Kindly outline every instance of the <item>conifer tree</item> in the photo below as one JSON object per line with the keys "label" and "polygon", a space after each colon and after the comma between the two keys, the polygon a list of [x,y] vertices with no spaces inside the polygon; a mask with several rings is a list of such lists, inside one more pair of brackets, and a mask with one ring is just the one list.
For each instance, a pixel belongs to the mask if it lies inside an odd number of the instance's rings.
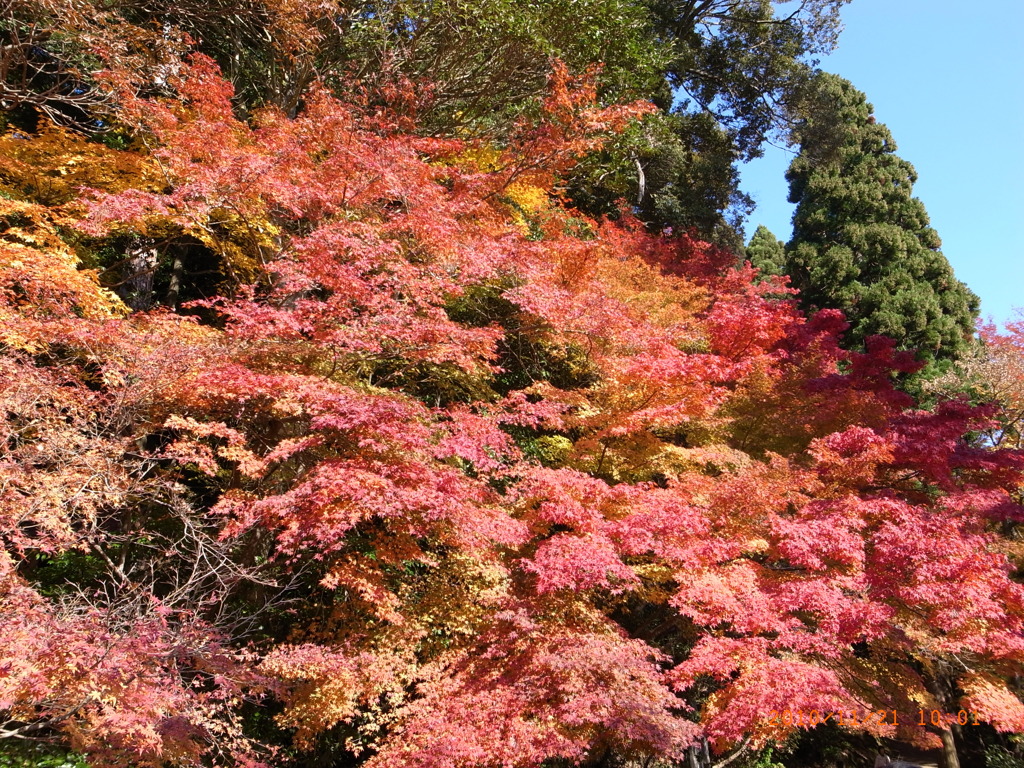
{"label": "conifer tree", "polygon": [[811,85],[802,123],[795,132],[801,148],[785,176],[790,183],[789,201],[796,204],[793,236],[787,248],[787,269],[806,309],[838,308],[844,312],[851,325],[846,341],[852,347],[860,346],[866,337],[879,333],[894,338],[904,349],[917,349],[926,361],[958,358],[968,347],[978,309],[978,298],[954,276],[952,268],[939,249],[941,244],[921,201],[911,194],[917,176],[911,163],[895,155],[897,147],[889,130],[876,120],[864,94],[842,77],[820,72]]}
{"label": "conifer tree", "polygon": [[759,225],[748,244],[746,248],[746,257],[750,262],[752,266],[759,270],[762,277],[785,274],[786,263],[785,246],[765,225]]}

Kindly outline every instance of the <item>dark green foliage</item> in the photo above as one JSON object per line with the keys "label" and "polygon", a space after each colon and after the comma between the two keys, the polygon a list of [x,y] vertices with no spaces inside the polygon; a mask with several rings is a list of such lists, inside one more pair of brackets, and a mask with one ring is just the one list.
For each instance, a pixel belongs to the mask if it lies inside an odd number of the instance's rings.
{"label": "dark green foliage", "polygon": [[1019,751],[1015,752],[1005,747],[998,745],[992,745],[985,750],[985,764],[986,768],[1020,768],[1024,763],[1024,758]]}
{"label": "dark green foliage", "polygon": [[887,127],[876,122],[864,95],[841,77],[821,72],[807,91],[804,123],[795,131],[802,150],[785,175],[790,183],[790,202],[796,203],[793,238],[787,247],[787,269],[806,309],[835,308],[843,310],[851,324],[846,343],[859,348],[866,337],[876,334],[891,336],[904,349],[918,349],[924,361],[955,359],[967,351],[978,310],[978,298],[960,281],[939,249],[940,241],[920,200],[911,195],[917,176],[911,164],[895,155],[896,146]]}
{"label": "dark green foliage", "polygon": [[574,205],[593,214],[615,215],[622,200],[630,205],[634,213],[656,231],[668,227],[689,232],[735,251],[743,246],[737,232],[753,201],[738,190],[739,176],[734,163],[733,140],[709,113],[690,114],[658,112],[634,125],[602,151],[586,159],[571,178],[569,193]]}
{"label": "dark green foliage", "polygon": [[[644,124],[586,162],[569,187],[574,204],[593,214],[614,214],[622,200],[655,231],[667,227],[686,230],[739,254],[743,252],[742,223],[754,204],[738,187],[737,163],[760,156],[765,138],[789,136],[789,121],[799,96],[812,73],[810,56],[833,49],[839,27],[839,8],[848,0],[817,0],[794,6],[765,0],[648,0],[656,44],[669,46],[671,57],[662,74],[678,100],[673,109],[645,119]],[[653,91],[648,97],[663,106]]]}
{"label": "dark green foliage", "polygon": [[781,275],[785,274],[786,263],[785,244],[780,240],[764,225],[759,225],[746,248],[746,259],[764,276]]}
{"label": "dark green foliage", "polygon": [[15,739],[1,739],[0,744],[0,768],[88,768],[88,764],[83,756],[70,751],[59,745],[30,741],[22,741]]}
{"label": "dark green foliage", "polygon": [[797,4],[773,2],[769,0],[650,0],[659,33],[673,42],[676,54],[667,74],[673,86],[680,88],[687,101],[682,107],[713,114],[734,139],[737,152],[744,161],[759,156],[763,139],[781,126],[800,84],[809,76],[808,57],[833,50],[840,27],[839,9],[849,0],[814,0]]}

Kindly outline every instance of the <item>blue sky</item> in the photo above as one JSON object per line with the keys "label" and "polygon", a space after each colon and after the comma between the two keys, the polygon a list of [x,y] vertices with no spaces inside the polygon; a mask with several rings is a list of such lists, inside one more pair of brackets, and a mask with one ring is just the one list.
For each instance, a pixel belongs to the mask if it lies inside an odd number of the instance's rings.
{"label": "blue sky", "polygon": [[[1024,7],[1024,0],[991,0],[978,7],[958,0],[854,0],[842,10],[845,26],[836,51],[822,60],[819,67],[852,80],[874,106],[877,119],[889,126],[901,156],[914,164],[919,176],[914,195],[922,199],[958,277],[982,298],[981,314],[1002,323],[1011,318],[1016,307],[1024,307]],[[743,187],[759,204],[748,220],[747,237],[762,222],[784,241],[790,239],[792,208],[786,201],[788,188],[783,176],[792,154],[768,146],[765,157],[743,167]]]}

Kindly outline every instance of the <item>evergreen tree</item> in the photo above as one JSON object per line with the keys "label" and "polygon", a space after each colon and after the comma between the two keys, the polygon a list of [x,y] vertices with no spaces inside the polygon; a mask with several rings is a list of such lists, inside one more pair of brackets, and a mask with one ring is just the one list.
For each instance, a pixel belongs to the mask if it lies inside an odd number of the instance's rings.
{"label": "evergreen tree", "polygon": [[765,225],[759,225],[746,248],[746,257],[751,263],[764,276],[785,274],[786,264],[785,245]]}
{"label": "evergreen tree", "polygon": [[793,236],[787,248],[787,269],[806,309],[837,308],[844,311],[851,325],[846,342],[856,348],[868,335],[881,334],[895,338],[904,349],[916,348],[926,361],[958,358],[968,347],[978,311],[978,299],[956,276],[940,249],[940,242],[921,201],[911,195],[917,176],[911,164],[896,155],[896,145],[889,130],[875,119],[864,94],[843,78],[822,72],[811,83],[803,110],[803,122],[795,131],[801,149],[785,176],[790,183],[789,201],[796,204]]}

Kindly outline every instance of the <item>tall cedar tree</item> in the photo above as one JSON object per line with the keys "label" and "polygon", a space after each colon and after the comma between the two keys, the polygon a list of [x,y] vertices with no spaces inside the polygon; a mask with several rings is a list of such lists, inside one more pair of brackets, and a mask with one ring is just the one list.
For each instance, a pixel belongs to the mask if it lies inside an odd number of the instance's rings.
{"label": "tall cedar tree", "polygon": [[861,347],[867,337],[878,334],[895,338],[902,349],[917,349],[926,361],[958,358],[967,350],[978,311],[978,298],[960,281],[939,249],[941,244],[921,201],[911,194],[917,176],[912,165],[895,154],[897,147],[889,130],[876,120],[864,94],[842,77],[821,72],[810,85],[806,118],[797,130],[800,152],[785,175],[790,184],[789,202],[796,203],[793,237],[788,246],[787,269],[807,311],[834,307],[843,311],[852,325],[845,341],[852,348]]}

